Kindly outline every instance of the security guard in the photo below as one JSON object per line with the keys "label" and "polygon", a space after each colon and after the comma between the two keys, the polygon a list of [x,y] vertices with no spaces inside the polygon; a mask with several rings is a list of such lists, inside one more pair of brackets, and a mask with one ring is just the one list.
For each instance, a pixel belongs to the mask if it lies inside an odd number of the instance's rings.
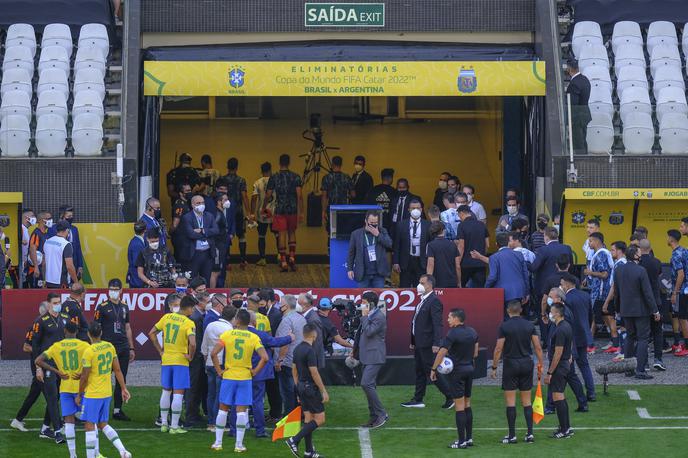
{"label": "security guard", "polygon": [[201,180],[196,169],[191,166],[192,158],[190,154],[186,153],[182,153],[179,158],[180,165],[169,171],[166,177],[167,188],[169,197],[173,201],[179,197],[179,190],[182,184],[189,184],[193,190],[196,188],[200,187]]}
{"label": "security guard", "polygon": [[[40,355],[54,343],[64,339],[64,326],[69,319],[68,315],[62,312],[61,296],[55,292],[47,294],[48,310],[34,322],[33,331],[33,337],[31,341],[32,349],[31,355]],[[59,444],[65,441],[61,433],[61,417],[58,404],[59,394],[59,381],[57,375],[49,371],[44,371],[38,366],[36,372],[36,378],[43,383],[43,391],[52,425],[55,432],[55,441]],[[49,437],[42,428],[39,437]]]}
{"label": "security guard", "polygon": [[165,284],[164,280],[166,280],[169,272],[169,280],[172,281],[172,273],[174,273],[174,268],[170,269],[169,265],[175,265],[175,260],[166,247],[160,245],[160,234],[157,228],[147,230],[146,236],[149,242],[147,247],[140,252],[135,264],[137,269],[137,273],[142,282],[152,288],[165,287],[172,287],[172,284]]}
{"label": "security guard", "polygon": [[88,322],[84,316],[82,306],[85,293],[85,287],[80,283],[73,283],[70,287],[70,297],[62,303],[62,312],[68,315],[70,321],[77,325],[78,329],[77,334],[77,338],[86,342],[90,343],[88,336]]}
{"label": "security guard", "polygon": [[[100,323],[102,328],[102,340],[111,343],[115,348],[122,373],[126,382],[129,363],[135,359],[132,332],[130,325],[130,312],[128,306],[121,301],[122,283],[120,279],[116,278],[110,280],[108,284],[108,300],[96,306],[94,320]],[[114,393],[114,405],[113,418],[122,421],[130,421],[129,417],[121,410],[123,401],[121,387],[117,381]]]}
{"label": "security guard", "polygon": [[183,183],[178,190],[179,194],[179,198],[175,200],[172,209],[172,221],[169,232],[171,236],[173,246],[176,254],[184,252],[184,246],[185,239],[182,228],[180,226],[182,217],[191,210],[190,202],[193,194],[191,190],[191,186],[187,183]]}

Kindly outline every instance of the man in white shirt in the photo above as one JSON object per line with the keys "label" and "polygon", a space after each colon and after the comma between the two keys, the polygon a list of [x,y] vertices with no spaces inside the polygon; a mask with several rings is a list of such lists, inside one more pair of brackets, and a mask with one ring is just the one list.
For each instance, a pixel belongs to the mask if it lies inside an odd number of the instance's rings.
{"label": "man in white shirt", "polygon": [[[36,225],[37,221],[34,212],[29,209],[25,209],[22,214],[22,253],[20,274],[21,276],[21,283],[23,284],[25,280],[27,264],[29,257],[29,244],[30,238],[29,227]],[[28,285],[23,286],[28,288]]]}
{"label": "man in white shirt", "polygon": [[[208,418],[213,419],[217,417],[217,413],[219,406],[219,397],[221,382],[222,378],[217,375],[211,357],[211,353],[218,341],[220,336],[225,332],[233,329],[231,322],[235,315],[237,309],[232,306],[225,306],[221,312],[219,320],[211,322],[205,329],[201,346],[201,352],[205,359],[205,366],[207,377],[207,383],[208,389],[207,398]],[[224,356],[222,351],[217,356],[224,366]],[[208,430],[214,431],[213,423],[209,423]]]}
{"label": "man in white shirt", "polygon": [[283,405],[282,412],[285,414],[292,411],[296,405],[296,398],[294,382],[292,373],[293,357],[293,352],[297,345],[303,341],[303,328],[307,323],[305,318],[300,315],[301,307],[298,303],[296,297],[292,295],[286,295],[282,298],[280,309],[283,315],[282,319],[276,331],[275,337],[282,337],[291,334],[295,336],[290,345],[275,349],[275,375],[279,382],[280,393]]}
{"label": "man in white shirt", "polygon": [[587,221],[586,228],[587,235],[584,243],[582,249],[585,254],[586,258],[586,264],[589,269],[590,267],[590,262],[595,254],[595,250],[589,246],[589,239],[590,235],[596,232],[600,232],[600,224],[599,220],[595,219],[591,219]]}
{"label": "man in white shirt", "polygon": [[486,224],[487,215],[484,208],[482,204],[474,200],[475,192],[475,187],[469,184],[465,184],[462,189],[466,195],[468,202],[469,207],[478,220]]}
{"label": "man in white shirt", "polygon": [[61,219],[56,225],[56,235],[45,241],[44,248],[45,278],[47,288],[61,288],[78,281],[77,274],[73,260],[73,246],[67,239],[70,229],[69,223]]}

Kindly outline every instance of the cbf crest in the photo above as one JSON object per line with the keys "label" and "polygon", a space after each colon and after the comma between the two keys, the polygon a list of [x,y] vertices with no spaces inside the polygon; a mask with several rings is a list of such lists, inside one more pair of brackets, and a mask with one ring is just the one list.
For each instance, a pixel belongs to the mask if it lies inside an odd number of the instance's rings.
{"label": "cbf crest", "polygon": [[572,223],[577,225],[581,225],[585,222],[586,214],[584,211],[579,210],[572,213]]}
{"label": "cbf crest", "polygon": [[237,89],[243,87],[245,80],[245,71],[240,67],[236,66],[231,68],[228,75],[229,81],[229,85],[233,88]]}
{"label": "cbf crest", "polygon": [[471,93],[477,91],[477,78],[475,70],[472,68],[467,69],[461,68],[458,78],[458,90],[462,93]]}

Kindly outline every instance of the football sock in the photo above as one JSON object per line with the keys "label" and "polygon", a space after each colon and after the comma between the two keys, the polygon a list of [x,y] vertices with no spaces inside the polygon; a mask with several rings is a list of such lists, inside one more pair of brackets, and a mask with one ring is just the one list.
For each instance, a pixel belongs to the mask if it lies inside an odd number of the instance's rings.
{"label": "football sock", "polygon": [[562,400],[554,402],[560,428],[560,431],[564,432],[568,429],[567,425],[568,407],[565,400]]}
{"label": "football sock", "polygon": [[171,406],[171,410],[172,414],[171,419],[171,428],[179,428],[179,420],[181,415],[183,403],[183,394],[173,394]]}
{"label": "football sock", "polygon": [[508,423],[509,437],[515,437],[515,428],[516,414],[516,410],[515,406],[511,407],[507,407],[506,410],[506,414]]}
{"label": "football sock", "polygon": [[67,443],[71,458],[76,458],[76,452],[75,429],[75,425],[72,423],[65,423],[64,429],[65,433],[65,438]]}
{"label": "football sock", "polygon": [[113,410],[113,414],[115,414],[120,413],[121,409],[119,408],[114,408]]}
{"label": "football sock", "polygon": [[118,436],[117,432],[109,425],[106,425],[102,430],[106,436],[120,453],[126,452],[126,450]]}
{"label": "football sock", "polygon": [[258,242],[259,258],[261,259],[265,258],[266,246],[266,239],[265,235],[259,235],[258,238]]}
{"label": "football sock", "polygon": [[564,425],[567,431],[570,429],[570,420],[568,404],[566,400],[567,399],[565,399],[561,401],[563,407],[564,415],[565,425]]}
{"label": "football sock", "polygon": [[217,419],[216,417],[215,444],[221,445],[222,443],[224,430],[227,420],[228,412],[220,410],[218,410]]}
{"label": "football sock", "polygon": [[313,448],[312,437],[312,433],[307,435],[304,438],[306,448],[306,452],[311,453],[315,450]]}
{"label": "football sock", "polygon": [[248,425],[248,412],[237,412],[236,429],[236,437],[235,446],[238,447],[243,446],[243,440],[247,423]]}
{"label": "football sock", "polygon": [[679,345],[681,340],[681,334],[678,332],[674,332],[674,345]]}
{"label": "football sock", "polygon": [[472,439],[472,432],[473,420],[472,409],[471,407],[467,407],[465,408],[466,420],[466,440]]}
{"label": "football sock", "polygon": [[615,336],[617,337],[612,337],[612,345],[615,347],[619,347],[619,340],[620,342],[619,336]]}
{"label": "football sock", "polygon": [[458,439],[461,444],[466,441],[466,416],[465,411],[455,411],[455,418],[458,435]]}
{"label": "football sock", "polygon": [[527,429],[527,433],[529,434],[533,434],[533,410],[532,406],[526,406],[523,410],[525,419],[526,421]]}
{"label": "football sock", "polygon": [[304,424],[301,430],[292,438],[295,444],[297,444],[304,438],[308,435],[312,434],[316,430],[318,426],[316,421],[314,419],[308,423]]}
{"label": "football sock", "polygon": [[171,404],[171,398],[172,392],[170,391],[163,390],[161,395],[160,402],[160,411],[161,421],[163,426],[168,426],[168,416]]}
{"label": "football sock", "polygon": [[87,458],[96,458],[96,431],[86,431],[85,435],[86,439],[86,448]]}
{"label": "football sock", "polygon": [[288,244],[289,248],[289,256],[290,258],[294,258],[295,257],[296,247],[296,242],[294,242]]}
{"label": "football sock", "polygon": [[45,424],[44,423],[41,427],[41,432],[43,432],[48,429],[49,429],[49,425]]}
{"label": "football sock", "polygon": [[95,436],[95,455],[96,457],[100,455],[99,450],[99,430],[96,428],[95,432],[94,430]]}

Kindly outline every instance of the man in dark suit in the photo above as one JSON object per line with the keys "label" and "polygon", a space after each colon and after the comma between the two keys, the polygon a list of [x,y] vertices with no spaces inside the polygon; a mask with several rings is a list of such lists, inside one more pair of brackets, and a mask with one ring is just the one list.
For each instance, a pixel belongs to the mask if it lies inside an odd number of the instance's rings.
{"label": "man in dark suit", "polygon": [[318,313],[318,309],[313,296],[309,293],[301,293],[298,297],[298,303],[302,309],[302,315],[308,324],[312,325],[316,328],[317,334],[315,341],[313,343],[313,349],[316,356],[318,369],[321,370],[325,368],[325,352],[323,336],[324,336],[324,331],[322,323]]}
{"label": "man in dark suit", "polygon": [[655,321],[659,321],[660,317],[655,299],[646,270],[638,264],[640,257],[638,246],[631,245],[626,251],[627,263],[620,265],[615,269],[613,287],[615,291],[615,297],[619,298],[620,306],[620,313],[623,319],[627,332],[627,336],[624,353],[626,358],[637,357],[635,378],[644,380],[654,378],[645,371],[648,354],[648,342],[650,335],[650,325],[651,315]]}
{"label": "man in dark suit", "polygon": [[391,210],[392,230],[391,232],[392,236],[396,236],[396,226],[402,221],[410,218],[409,204],[413,199],[420,201],[422,207],[422,198],[409,192],[409,181],[405,178],[401,178],[397,180],[397,191],[396,196],[392,203]]}
{"label": "man in dark suit", "polygon": [[[411,343],[410,347],[414,352],[416,378],[414,396],[410,401],[402,403],[402,407],[417,408],[424,408],[423,399],[425,395],[429,376],[434,362],[435,355],[439,350],[443,334],[443,304],[434,292],[435,279],[432,275],[421,275],[417,289],[420,296],[420,301],[415,310],[411,324]],[[442,408],[449,409],[453,407],[454,403],[443,379],[439,378],[435,384],[446,399]]]}
{"label": "man in dark suit", "polygon": [[346,267],[349,279],[357,282],[359,288],[383,288],[385,280],[390,274],[390,269],[387,257],[387,250],[392,248],[392,241],[385,228],[380,225],[379,212],[375,211],[367,211],[365,219],[365,227],[354,230],[351,234]]}
{"label": "man in dark suit", "polygon": [[577,61],[572,59],[568,61],[567,65],[570,78],[570,82],[567,88],[566,93],[570,95],[570,99],[572,119],[572,132],[573,148],[576,153],[583,154],[587,153],[586,136],[587,126],[591,119],[591,115],[588,105],[591,88],[590,82],[587,77],[580,72]]}
{"label": "man in dark suit", "polygon": [[[260,305],[259,312],[264,314],[269,319],[272,335],[274,338],[282,319],[282,313],[279,306],[275,304],[275,294],[273,289],[269,288],[262,288],[259,292],[258,296],[260,300],[259,305]],[[279,387],[279,381],[276,376],[275,378],[266,380],[265,387],[270,407],[269,417],[279,420],[282,416],[282,400]]]}
{"label": "man in dark suit", "polygon": [[377,377],[386,360],[386,345],[385,340],[387,325],[386,316],[383,308],[378,307],[378,295],[371,291],[366,291],[361,298],[362,314],[359,339],[355,349],[355,355],[362,365],[361,387],[366,394],[370,416],[368,422],[363,427],[377,428],[385,424],[388,418],[387,413],[378,396],[376,391]]}
{"label": "man in dark suit", "polygon": [[[186,417],[185,426],[190,427],[205,426],[205,420],[201,416],[201,406],[206,413],[207,411],[207,378],[205,370],[205,358],[201,352],[204,332],[203,325],[206,313],[205,307],[210,301],[210,294],[204,291],[195,295],[196,303],[192,313],[188,318],[195,323],[196,351],[189,365],[190,387],[185,393],[186,409]],[[200,278],[195,278],[190,283],[191,287],[195,289],[202,285],[205,286],[205,282]]]}
{"label": "man in dark suit", "polygon": [[211,213],[205,211],[204,197],[200,195],[197,195],[192,198],[192,211],[186,214],[182,218],[182,228],[187,239],[185,246],[186,252],[184,258],[190,260],[190,265],[192,276],[201,276],[209,283],[213,263],[211,254],[214,249],[214,237],[218,235],[219,230]]}
{"label": "man in dark suit", "polygon": [[534,288],[536,293],[536,297],[540,298],[544,294],[548,293],[545,289],[547,278],[558,272],[557,265],[557,260],[561,254],[567,255],[569,259],[569,264],[573,264],[573,255],[570,246],[559,243],[558,238],[559,233],[557,229],[553,227],[547,227],[544,232],[545,245],[537,250],[535,261],[528,265],[529,270],[535,274]]}
{"label": "man in dark suit", "polygon": [[[662,263],[652,253],[651,242],[647,239],[642,239],[637,243],[641,253],[639,265],[647,271],[649,280],[658,309],[662,317],[670,317],[670,313],[664,305],[661,297],[660,280],[662,272]],[[651,320],[651,329],[654,351],[654,360],[653,369],[661,371],[667,370],[663,362],[663,349],[669,344],[665,342],[663,332],[662,319],[658,321]]]}
{"label": "man in dark suit", "polygon": [[[485,284],[486,288],[504,288],[505,310],[504,308],[505,320],[507,317],[506,308],[506,304],[513,300],[519,300],[523,303],[528,302],[529,290],[529,276],[527,264],[522,254],[511,249],[507,246],[509,242],[509,234],[505,232],[500,232],[496,234],[496,240],[499,251],[488,258],[489,270],[489,275]],[[477,252],[475,256],[481,256]]]}
{"label": "man in dark suit", "polygon": [[140,253],[145,249],[146,245],[144,239],[144,234],[146,230],[146,224],[142,221],[137,221],[134,225],[135,234],[128,244],[127,259],[128,257],[128,267],[126,280],[130,288],[141,288],[145,286],[139,277],[137,271],[136,262]]}
{"label": "man in dark suit", "polygon": [[400,288],[414,287],[417,285],[421,274],[425,273],[427,266],[427,245],[429,237],[430,222],[421,219],[422,211],[422,206],[419,200],[414,199],[409,202],[409,210],[410,218],[401,221],[397,226],[397,232],[394,238],[393,259],[393,269],[400,274]]}

